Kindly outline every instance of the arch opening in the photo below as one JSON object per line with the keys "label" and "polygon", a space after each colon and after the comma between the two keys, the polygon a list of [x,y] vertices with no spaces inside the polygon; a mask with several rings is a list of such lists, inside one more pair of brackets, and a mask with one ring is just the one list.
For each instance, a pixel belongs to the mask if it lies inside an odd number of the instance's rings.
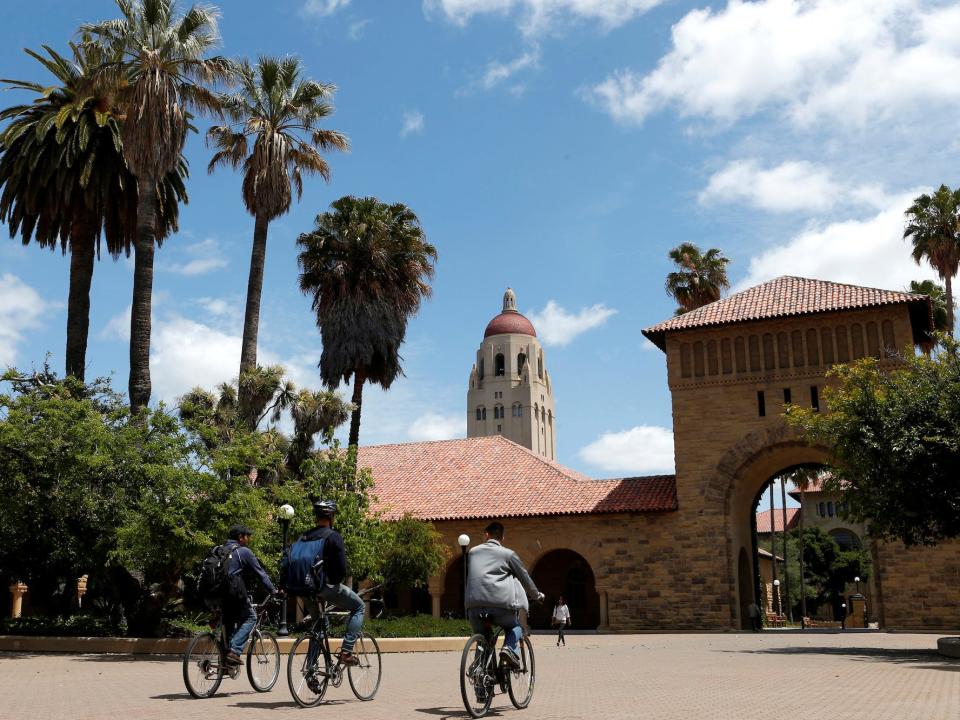
{"label": "arch opening", "polygon": [[537,629],[549,629],[554,605],[560,596],[563,596],[570,611],[572,629],[596,629],[600,622],[600,598],[596,589],[594,572],[585,558],[577,552],[567,549],[556,549],[545,553],[532,569],[531,575],[537,586],[546,596],[544,603],[531,605],[529,616],[530,627]]}

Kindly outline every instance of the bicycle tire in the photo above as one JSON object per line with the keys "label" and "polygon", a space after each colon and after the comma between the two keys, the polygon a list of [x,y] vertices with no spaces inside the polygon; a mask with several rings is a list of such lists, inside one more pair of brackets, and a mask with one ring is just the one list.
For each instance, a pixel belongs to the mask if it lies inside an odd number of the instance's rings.
{"label": "bicycle tire", "polygon": [[246,659],[247,673],[251,686],[258,692],[268,692],[273,688],[279,678],[281,661],[279,646],[275,636],[271,632],[255,630],[251,636]]}
{"label": "bicycle tire", "polygon": [[463,650],[460,666],[460,685],[462,698],[465,708],[472,718],[481,718],[488,712],[491,705],[494,692],[494,684],[485,682],[486,674],[486,665],[489,661],[489,654],[490,650],[487,646],[487,639],[481,634],[475,634],[469,638]]}
{"label": "bicycle tire", "polygon": [[360,661],[360,665],[347,667],[348,681],[355,696],[362,701],[371,701],[378,691],[382,675],[381,653],[376,639],[368,633],[363,632],[356,641],[353,651]]}
{"label": "bicycle tire", "polygon": [[[183,656],[182,667],[184,683],[189,694],[196,699],[205,699],[213,696],[219,687],[223,679],[225,658],[223,649],[213,633],[207,632],[198,635],[191,639]],[[196,671],[196,678],[191,676]]]}
{"label": "bicycle tire", "polygon": [[520,641],[520,651],[521,669],[508,669],[507,674],[507,688],[510,699],[515,708],[522,709],[528,707],[533,695],[535,683],[535,658],[532,645],[528,637],[523,635]]}
{"label": "bicycle tire", "polygon": [[[318,690],[314,690],[307,684],[309,671],[307,667],[308,663],[308,648],[304,647],[302,653],[297,652],[302,643],[307,642],[311,639],[310,633],[298,637],[291,648],[288,657],[287,671],[288,685],[292,696],[296,703],[302,707],[313,707],[320,703],[325,695],[329,682],[329,678],[322,674],[317,676],[317,684]],[[317,664],[325,664],[325,657],[322,650],[318,653]],[[317,643],[322,641],[318,638],[314,638]]]}

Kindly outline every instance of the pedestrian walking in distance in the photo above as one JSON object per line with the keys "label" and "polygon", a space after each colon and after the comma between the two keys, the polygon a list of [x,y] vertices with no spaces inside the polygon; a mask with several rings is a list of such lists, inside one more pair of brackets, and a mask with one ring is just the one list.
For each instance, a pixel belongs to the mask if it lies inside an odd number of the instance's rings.
{"label": "pedestrian walking in distance", "polygon": [[565,639],[564,630],[570,623],[570,613],[563,596],[560,596],[553,611],[552,624],[558,628],[557,646],[561,646],[561,642],[565,647]]}

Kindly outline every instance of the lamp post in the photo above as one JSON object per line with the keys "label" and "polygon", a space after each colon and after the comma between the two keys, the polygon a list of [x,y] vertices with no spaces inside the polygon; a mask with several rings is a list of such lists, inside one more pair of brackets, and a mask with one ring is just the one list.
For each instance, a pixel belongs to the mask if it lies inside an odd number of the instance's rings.
{"label": "lamp post", "polygon": [[[282,529],[282,545],[284,553],[287,549],[288,537],[288,531],[290,523],[295,514],[294,508],[288,504],[284,504],[279,509],[279,519]],[[278,630],[278,635],[285,636],[289,635],[287,624],[287,599],[285,594],[281,602],[280,624]]]}
{"label": "lamp post", "polygon": [[461,549],[463,569],[463,583],[464,613],[466,616],[465,608],[467,577],[468,577],[467,570],[467,547],[469,546],[470,540],[469,536],[465,534],[461,534],[458,538],[458,543]]}
{"label": "lamp post", "polygon": [[773,579],[774,593],[774,611],[777,616],[781,615],[780,600],[780,583],[779,579]]}
{"label": "lamp post", "polygon": [[841,612],[842,616],[841,621],[842,625],[841,626],[843,630],[845,627],[846,611],[847,607],[846,603],[841,603]]}
{"label": "lamp post", "polygon": [[859,576],[855,576],[854,580],[856,584],[856,592],[859,596],[860,592],[860,584],[861,580]]}

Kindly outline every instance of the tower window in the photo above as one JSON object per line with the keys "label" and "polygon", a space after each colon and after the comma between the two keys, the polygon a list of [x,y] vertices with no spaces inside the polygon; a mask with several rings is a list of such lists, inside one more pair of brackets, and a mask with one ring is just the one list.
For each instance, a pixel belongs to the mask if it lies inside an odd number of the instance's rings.
{"label": "tower window", "polygon": [[828,501],[827,504],[827,510],[829,518],[834,516],[834,505],[832,501]]}
{"label": "tower window", "polygon": [[784,404],[788,404],[792,402],[792,396],[790,388],[783,388],[783,398]]}
{"label": "tower window", "polygon": [[816,385],[810,387],[810,391],[811,407],[815,412],[819,412],[820,406],[818,388]]}
{"label": "tower window", "polygon": [[495,357],[495,376],[501,376],[505,375],[505,361],[503,353],[498,353]]}
{"label": "tower window", "polygon": [[480,379],[482,380],[484,376],[484,358],[480,357],[479,368],[479,372],[478,374]]}
{"label": "tower window", "polygon": [[502,431],[502,425],[498,424],[497,427],[497,431],[500,432]]}
{"label": "tower window", "polygon": [[526,357],[525,353],[520,352],[517,357],[517,375],[522,374],[526,361]]}
{"label": "tower window", "polygon": [[541,380],[543,377],[543,357],[541,352],[538,357],[538,376]]}
{"label": "tower window", "polygon": [[761,417],[765,417],[765,397],[763,391],[758,391],[757,393],[758,415]]}

